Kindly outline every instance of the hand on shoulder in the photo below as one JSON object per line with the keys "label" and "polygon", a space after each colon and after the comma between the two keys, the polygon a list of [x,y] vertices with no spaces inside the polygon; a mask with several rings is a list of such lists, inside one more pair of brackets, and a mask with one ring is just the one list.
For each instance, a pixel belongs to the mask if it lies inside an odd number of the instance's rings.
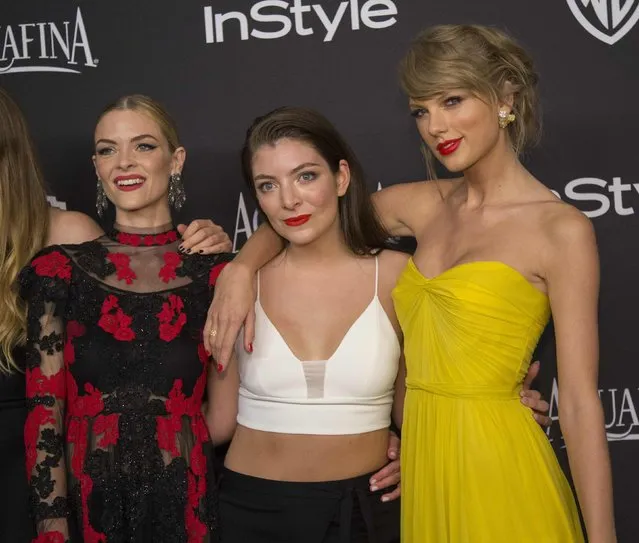
{"label": "hand on shoulder", "polygon": [[65,211],[54,208],[51,208],[49,214],[49,230],[46,242],[46,245],[68,244],[78,244],[93,240],[101,236],[104,232],[95,221],[88,216],[82,213],[74,211]]}

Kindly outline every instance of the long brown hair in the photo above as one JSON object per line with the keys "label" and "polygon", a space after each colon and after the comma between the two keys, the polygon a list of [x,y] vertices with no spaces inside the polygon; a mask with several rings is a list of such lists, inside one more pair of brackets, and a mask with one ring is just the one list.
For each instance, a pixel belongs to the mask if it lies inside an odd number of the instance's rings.
{"label": "long brown hair", "polygon": [[46,240],[49,221],[49,210],[41,172],[24,116],[17,105],[5,91],[0,88],[0,308],[0,372],[7,374],[18,367],[11,352],[26,341],[26,306],[19,297],[16,280],[21,268],[25,266],[37,251],[43,247]]}
{"label": "long brown hair", "polygon": [[271,145],[284,138],[301,141],[313,147],[326,161],[333,173],[338,173],[340,160],[345,160],[349,165],[351,177],[347,191],[339,200],[338,206],[341,230],[346,244],[355,255],[367,255],[382,249],[389,236],[382,225],[373,207],[367,190],[362,166],[350,147],[331,123],[324,117],[314,110],[298,107],[281,107],[256,119],[248,130],[242,152],[242,166],[244,178],[257,200],[257,195],[252,172],[252,161],[255,153],[262,145]]}

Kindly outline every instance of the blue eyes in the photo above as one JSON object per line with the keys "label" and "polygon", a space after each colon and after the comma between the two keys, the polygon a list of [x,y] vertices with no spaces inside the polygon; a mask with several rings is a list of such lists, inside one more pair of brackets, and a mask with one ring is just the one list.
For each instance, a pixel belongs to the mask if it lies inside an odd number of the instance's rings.
{"label": "blue eyes", "polygon": [[305,172],[301,174],[300,173],[299,179],[302,181],[312,181],[317,178],[317,175],[313,172]]}
{"label": "blue eyes", "polygon": [[[310,183],[318,178],[318,174],[314,172],[310,171],[306,171],[299,174],[297,180],[303,183]],[[264,181],[256,186],[258,192],[268,192],[274,190],[275,186],[275,183],[268,181]]]}

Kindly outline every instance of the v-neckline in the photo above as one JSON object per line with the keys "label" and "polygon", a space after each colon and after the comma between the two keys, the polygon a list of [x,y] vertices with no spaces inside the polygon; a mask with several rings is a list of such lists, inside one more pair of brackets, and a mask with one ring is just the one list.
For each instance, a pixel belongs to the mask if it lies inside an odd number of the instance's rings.
{"label": "v-neckline", "polygon": [[376,293],[369,303],[353,322],[349,327],[336,348],[329,358],[322,360],[301,360],[292,350],[282,334],[272,321],[263,307],[259,298],[256,303],[259,307],[259,309],[264,316],[265,320],[285,346],[287,350],[294,359],[301,364],[322,362],[327,363],[333,359],[340,350],[353,329],[362,318],[370,309],[374,304],[378,298]]}

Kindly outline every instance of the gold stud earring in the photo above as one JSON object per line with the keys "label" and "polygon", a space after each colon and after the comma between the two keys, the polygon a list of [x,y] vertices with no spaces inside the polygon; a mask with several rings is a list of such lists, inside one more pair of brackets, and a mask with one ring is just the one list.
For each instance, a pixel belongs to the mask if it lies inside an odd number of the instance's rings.
{"label": "gold stud earring", "polygon": [[504,109],[500,110],[498,115],[499,119],[499,124],[500,128],[505,128],[511,123],[515,120],[516,116],[512,113],[508,113],[508,111]]}

